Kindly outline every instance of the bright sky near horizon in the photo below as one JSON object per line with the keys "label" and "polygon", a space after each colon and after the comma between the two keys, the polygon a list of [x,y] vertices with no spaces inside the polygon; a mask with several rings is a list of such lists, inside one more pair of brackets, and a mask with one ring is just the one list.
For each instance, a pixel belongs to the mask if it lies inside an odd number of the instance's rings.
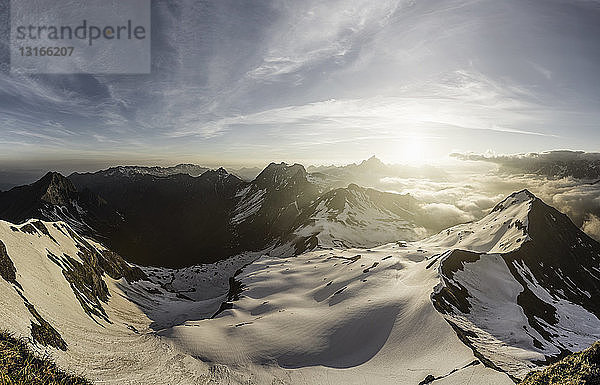
{"label": "bright sky near horizon", "polygon": [[0,160],[3,164],[89,161],[170,164],[182,162],[210,163],[263,164],[271,160],[323,164],[357,161],[375,154],[388,163],[419,163],[442,158],[452,151],[515,153],[556,149],[600,150],[600,43],[600,2],[591,0],[328,0],[178,1],[156,0],[152,10],[152,73],[148,75],[21,75],[0,73]]}

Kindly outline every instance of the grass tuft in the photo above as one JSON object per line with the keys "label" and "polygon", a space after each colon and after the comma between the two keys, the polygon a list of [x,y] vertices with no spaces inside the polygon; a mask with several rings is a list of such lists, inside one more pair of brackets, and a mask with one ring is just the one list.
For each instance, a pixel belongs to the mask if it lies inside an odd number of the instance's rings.
{"label": "grass tuft", "polygon": [[600,342],[597,342],[589,348],[583,351],[569,355],[560,361],[540,371],[534,371],[528,374],[527,377],[518,385],[596,385],[600,384]]}
{"label": "grass tuft", "polygon": [[15,338],[9,333],[4,331],[0,331],[0,385],[91,385],[91,382],[81,377],[70,375],[60,370],[50,359],[36,357],[29,348],[24,340]]}

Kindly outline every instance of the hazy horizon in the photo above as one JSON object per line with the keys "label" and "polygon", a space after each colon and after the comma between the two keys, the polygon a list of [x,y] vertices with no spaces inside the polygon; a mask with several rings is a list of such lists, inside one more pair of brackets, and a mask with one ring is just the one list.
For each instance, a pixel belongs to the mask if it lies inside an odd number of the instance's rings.
{"label": "hazy horizon", "polygon": [[[476,156],[480,159],[470,159],[471,162],[486,162],[485,157],[521,157],[533,154],[546,154],[562,152],[590,154],[595,156],[600,153],[593,151],[588,152],[580,149],[570,149],[559,148],[536,152],[532,151],[516,153],[497,153],[489,151],[483,153],[473,152],[452,152],[443,157],[421,161],[417,163],[408,161],[392,161],[376,153],[372,153],[364,157],[359,157],[337,160],[302,159],[285,157],[269,159],[262,161],[251,161],[247,162],[233,161],[225,158],[204,160],[200,158],[191,157],[187,158],[119,158],[107,159],[58,157],[54,159],[43,158],[39,159],[28,159],[24,160],[14,159],[1,162],[0,171],[37,171],[42,170],[59,172],[65,174],[69,174],[73,172],[90,172],[103,170],[109,168],[123,166],[160,167],[170,167],[182,164],[191,164],[214,169],[221,167],[234,169],[245,168],[263,168],[272,163],[300,164],[306,167],[320,167],[333,166],[337,167],[354,164],[358,164],[372,157],[376,158],[388,165],[394,165],[418,167],[426,167],[431,166],[442,167],[446,166],[459,167],[467,161],[466,156]],[[465,159],[459,160],[455,155],[465,155]]]}

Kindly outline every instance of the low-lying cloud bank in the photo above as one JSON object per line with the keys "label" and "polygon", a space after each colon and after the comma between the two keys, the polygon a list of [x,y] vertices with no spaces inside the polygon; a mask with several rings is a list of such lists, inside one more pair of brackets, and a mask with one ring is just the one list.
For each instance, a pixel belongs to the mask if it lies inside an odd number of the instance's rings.
{"label": "low-lying cloud bank", "polygon": [[592,179],[596,180],[600,179],[600,153],[591,153],[580,151],[559,150],[540,153],[534,153],[511,155],[493,155],[452,153],[451,156],[459,160],[482,161],[498,164],[502,171],[523,173],[540,175],[552,178],[574,177],[580,179]]}
{"label": "low-lying cloud bank", "polygon": [[423,208],[428,214],[431,228],[436,230],[461,223],[477,220],[484,216],[503,198],[513,192],[526,188],[547,203],[568,215],[575,224],[591,236],[600,240],[600,186],[583,183],[579,180],[572,177],[552,179],[543,176],[527,175],[514,175],[498,173],[490,173],[485,175],[471,175],[461,180],[443,181],[437,181],[417,179],[387,178],[381,181],[387,184],[387,189],[401,193],[409,193],[423,203]]}
{"label": "low-lying cloud bank", "polygon": [[594,215],[589,215],[585,221],[582,228],[587,234],[598,240],[600,240],[600,219],[598,216]]}
{"label": "low-lying cloud bank", "polygon": [[573,222],[589,235],[600,241],[600,165],[600,153],[588,153],[580,151],[549,151],[551,152],[510,155],[452,154],[454,158],[467,161],[479,161],[498,165],[498,169],[487,173],[458,176],[447,182],[433,181],[426,182],[415,180],[410,181],[412,188],[398,182],[390,183],[404,192],[409,191],[415,196],[427,202],[447,203],[456,207],[447,210],[447,214],[458,208],[461,212],[453,218],[457,221],[470,215],[476,220],[486,214],[498,200],[514,191],[527,188],[548,204],[567,214]]}
{"label": "low-lying cloud bank", "polygon": [[387,165],[374,157],[360,163],[341,167],[308,167],[314,176],[326,174],[325,180],[335,180],[337,187],[352,183],[385,191],[411,195],[421,203],[421,221],[431,234],[457,224],[478,220],[488,214],[497,203],[512,192],[528,189],[548,204],[567,214],[575,224],[600,241],[600,182],[595,183],[600,177],[600,154],[571,151],[554,151],[539,154],[503,155],[452,154],[455,158],[466,162],[455,161],[443,167],[426,166],[416,167],[397,165]]}

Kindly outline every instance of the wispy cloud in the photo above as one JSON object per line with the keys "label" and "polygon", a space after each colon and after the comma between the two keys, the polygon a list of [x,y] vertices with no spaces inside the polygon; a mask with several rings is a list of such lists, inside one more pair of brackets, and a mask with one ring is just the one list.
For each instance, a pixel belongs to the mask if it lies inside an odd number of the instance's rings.
{"label": "wispy cloud", "polygon": [[[558,135],[521,128],[530,126],[546,114],[542,107],[524,96],[524,92],[510,86],[502,87],[481,75],[460,71],[451,76],[446,75],[444,81],[416,84],[403,90],[400,96],[378,96],[356,99],[335,99],[270,109],[250,114],[226,117],[204,124],[200,122],[166,133],[168,137],[205,136],[209,133],[220,133],[246,127],[262,127],[267,131],[272,130],[297,132],[311,142],[310,137],[327,137],[329,141],[361,140],[365,137],[384,139],[401,139],[416,135],[445,137],[444,132],[460,130],[483,130],[514,134],[553,137]],[[348,132],[354,134],[348,139]]]}
{"label": "wispy cloud", "polygon": [[[147,76],[37,76],[0,73],[0,142],[24,142],[57,149],[120,151],[127,148],[168,157],[183,153],[224,154],[231,157],[235,147],[240,157],[257,157],[256,147],[266,147],[262,157],[286,155],[300,160],[320,151],[338,159],[368,152],[398,153],[405,140],[421,141],[427,157],[442,156],[454,149],[481,152],[491,148],[499,152],[534,151],[566,146],[591,148],[600,145],[597,126],[600,121],[600,79],[596,76],[600,55],[595,37],[600,33],[600,10],[593,2],[553,2],[542,5],[536,2],[480,0],[385,0],[381,1],[353,0],[315,1],[272,0],[248,2],[182,0],[177,2],[158,0],[153,2],[153,43],[152,74]],[[1,150],[15,155],[20,151],[5,144]]]}
{"label": "wispy cloud", "polygon": [[341,1],[336,0],[325,3],[317,1],[294,2],[294,3],[282,1],[277,5],[282,11],[283,16],[279,22],[272,27],[273,32],[268,42],[268,48],[261,62],[254,68],[247,72],[248,76],[259,81],[269,81],[278,80],[285,75],[296,74],[301,78],[304,74],[325,63],[343,65],[347,61],[345,57],[360,46],[370,35],[388,24],[399,7],[410,1],[386,0],[375,2],[364,0]]}

